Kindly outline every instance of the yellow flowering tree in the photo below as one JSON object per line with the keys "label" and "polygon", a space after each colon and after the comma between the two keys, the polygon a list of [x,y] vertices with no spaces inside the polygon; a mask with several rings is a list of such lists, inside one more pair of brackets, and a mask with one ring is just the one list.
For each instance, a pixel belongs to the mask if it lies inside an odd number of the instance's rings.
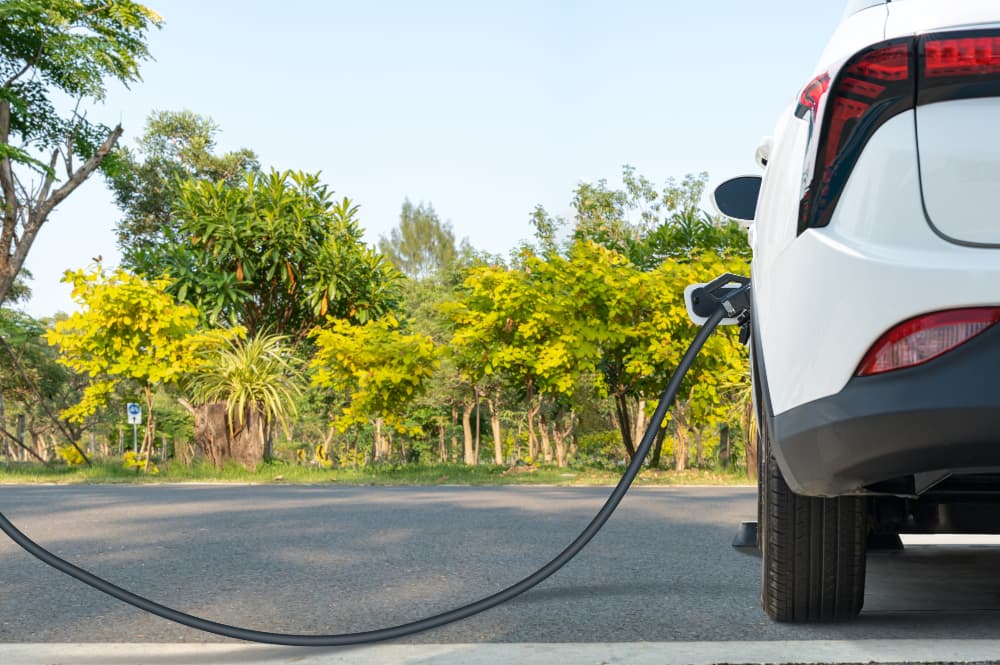
{"label": "yellow flowering tree", "polygon": [[374,457],[377,461],[389,455],[389,445],[383,431],[384,426],[404,429],[400,414],[422,392],[438,361],[438,351],[431,337],[402,330],[395,318],[390,316],[362,325],[353,325],[343,320],[331,320],[328,328],[315,330],[312,335],[318,350],[311,364],[313,385],[331,388],[348,396],[350,401],[334,424],[342,430],[357,424],[371,423],[375,428]]}
{"label": "yellow flowering tree", "polygon": [[47,334],[47,341],[60,351],[59,363],[91,378],[79,403],[63,411],[62,416],[72,422],[79,422],[106,406],[117,385],[128,384],[137,385],[144,398],[148,420],[141,453],[145,455],[145,468],[149,469],[149,458],[155,431],[155,415],[152,408],[155,387],[175,383],[193,368],[196,358],[195,349],[202,339],[196,332],[199,316],[195,307],[178,303],[166,291],[168,281],[161,279],[149,281],[121,270],[108,274],[99,267],[92,271],[79,270],[66,272],[62,280],[73,285],[72,297],[81,308],[70,317],[57,323]]}

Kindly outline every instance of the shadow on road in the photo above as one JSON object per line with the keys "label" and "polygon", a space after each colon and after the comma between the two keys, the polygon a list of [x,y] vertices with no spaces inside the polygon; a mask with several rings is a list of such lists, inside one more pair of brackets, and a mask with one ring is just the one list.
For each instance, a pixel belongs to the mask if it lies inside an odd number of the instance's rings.
{"label": "shadow on road", "polygon": [[[607,496],[608,488],[158,487],[0,487],[0,508],[35,539],[74,562],[152,599],[211,619],[259,629],[313,634],[373,629],[410,621],[486,596],[532,572],[572,541]],[[737,524],[755,513],[753,490],[736,488],[639,489],[630,493],[603,533],[568,567],[528,594],[476,618],[412,638],[412,642],[590,642],[935,638],[1000,638],[1000,547],[911,547],[901,553],[871,555],[865,611],[856,622],[834,625],[787,626],[770,622],[759,609],[760,559],[739,554],[729,547]],[[191,642],[217,639],[140,613],[47,569],[4,540],[0,545],[3,573],[0,577],[0,641],[13,642]]]}

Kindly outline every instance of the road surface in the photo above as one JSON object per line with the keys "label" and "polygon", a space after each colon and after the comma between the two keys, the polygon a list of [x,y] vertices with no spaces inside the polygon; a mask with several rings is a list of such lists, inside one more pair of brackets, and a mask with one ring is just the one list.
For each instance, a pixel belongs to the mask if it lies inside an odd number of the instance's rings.
{"label": "road surface", "polygon": [[[405,488],[322,486],[171,486],[0,486],[0,509],[29,535],[58,554],[129,589],[163,603],[213,620],[266,630],[313,633],[363,630],[411,621],[490,594],[532,572],[567,545],[604,501],[609,488],[469,487]],[[603,532],[570,566],[515,601],[474,618],[409,639],[414,643],[562,643],[919,640],[965,639],[1000,640],[1000,545],[910,546],[902,553],[870,555],[866,608],[858,621],[839,625],[791,626],[771,623],[758,608],[760,559],[730,549],[736,524],[755,515],[754,492],[751,488],[641,488],[631,491]],[[2,539],[0,543],[0,643],[155,642],[183,643],[218,640],[142,613],[56,573]]]}

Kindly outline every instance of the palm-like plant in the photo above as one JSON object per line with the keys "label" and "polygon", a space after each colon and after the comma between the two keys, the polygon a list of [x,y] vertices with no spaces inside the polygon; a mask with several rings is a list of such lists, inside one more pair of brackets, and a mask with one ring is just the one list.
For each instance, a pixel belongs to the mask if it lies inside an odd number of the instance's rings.
{"label": "palm-like plant", "polygon": [[259,333],[248,339],[232,338],[206,348],[202,353],[202,362],[188,384],[197,403],[226,402],[230,427],[234,430],[237,423],[242,427],[252,414],[256,414],[269,426],[276,422],[287,430],[287,420],[297,414],[296,403],[302,392],[295,374],[293,360],[285,345],[287,338],[282,335]]}

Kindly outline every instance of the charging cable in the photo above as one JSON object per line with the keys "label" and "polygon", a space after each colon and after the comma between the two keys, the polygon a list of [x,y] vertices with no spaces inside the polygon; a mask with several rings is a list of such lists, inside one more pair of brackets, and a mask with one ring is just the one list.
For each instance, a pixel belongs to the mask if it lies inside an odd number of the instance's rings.
{"label": "charging cable", "polygon": [[[638,448],[623,475],[600,510],[578,537],[560,553],[540,569],[516,583],[494,594],[471,603],[427,618],[391,627],[354,633],[326,635],[303,635],[268,632],[232,626],[197,617],[165,606],[124,589],[59,557],[33,541],[0,513],[0,529],[22,548],[46,564],[102,592],[151,614],[201,631],[239,640],[277,645],[319,647],[357,645],[395,639],[432,629],[473,616],[510,600],[539,584],[565,565],[585,547],[610,518],[641,469],[667,411],[676,397],[682,381],[707,339],[723,319],[733,314],[726,308],[733,296],[727,293],[698,332],[667,384]],[[749,282],[743,288],[749,290]]]}

